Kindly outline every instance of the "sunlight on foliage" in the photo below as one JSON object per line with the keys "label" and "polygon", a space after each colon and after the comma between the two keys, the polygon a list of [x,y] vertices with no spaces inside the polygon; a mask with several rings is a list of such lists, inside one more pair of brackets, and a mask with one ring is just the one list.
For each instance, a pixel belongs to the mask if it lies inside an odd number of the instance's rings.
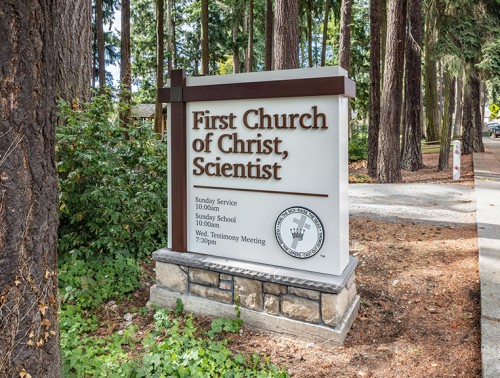
{"label": "sunlight on foliage", "polygon": [[127,129],[128,139],[124,137],[124,128],[118,125],[116,104],[108,95],[95,96],[90,103],[60,102],[60,123],[57,129],[57,140],[56,155],[60,186],[59,205],[59,238],[58,249],[60,265],[60,287],[63,300],[86,306],[98,303],[116,295],[129,292],[138,287],[140,270],[136,259],[145,257],[167,243],[167,161],[166,144],[158,140],[156,135],[148,124],[138,124]]}

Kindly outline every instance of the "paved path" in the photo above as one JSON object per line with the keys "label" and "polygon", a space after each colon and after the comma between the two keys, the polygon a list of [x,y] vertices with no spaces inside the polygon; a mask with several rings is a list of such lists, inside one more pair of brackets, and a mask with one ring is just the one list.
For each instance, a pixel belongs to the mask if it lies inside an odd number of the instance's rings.
{"label": "paved path", "polygon": [[485,146],[485,153],[474,153],[475,187],[477,210],[477,220],[479,255],[479,266],[481,285],[481,325],[483,378],[500,378],[500,139],[483,138]]}
{"label": "paved path", "polygon": [[476,220],[475,216],[476,208],[474,197],[474,188],[470,186],[451,185],[443,184],[415,183],[413,184],[353,184],[349,186],[350,216],[383,219],[387,221],[399,221],[404,220],[422,224],[429,224],[439,226],[455,226],[474,224]]}

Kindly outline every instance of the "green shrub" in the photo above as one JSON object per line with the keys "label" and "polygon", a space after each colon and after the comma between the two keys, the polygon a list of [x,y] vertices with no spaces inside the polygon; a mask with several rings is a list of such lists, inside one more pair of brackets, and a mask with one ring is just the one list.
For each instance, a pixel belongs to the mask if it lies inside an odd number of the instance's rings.
{"label": "green shrub", "polygon": [[151,129],[150,124],[139,125],[127,129],[129,140],[124,137],[124,128],[120,127],[116,119],[116,106],[108,96],[97,96],[89,103],[75,105],[65,102],[60,103],[60,117],[62,121],[57,130],[57,141],[56,156],[59,175],[60,197],[59,254],[71,253],[75,256],[88,258],[100,254],[140,258],[149,254],[156,248],[165,245],[167,236],[166,218],[167,214],[167,157],[165,144],[158,140],[156,135]]}
{"label": "green shrub", "polygon": [[368,142],[366,134],[355,134],[351,139],[349,143],[349,162],[354,162],[359,161],[366,160],[368,155]]}
{"label": "green shrub", "polygon": [[59,176],[59,241],[58,245],[61,295],[64,300],[86,307],[94,306],[111,297],[121,295],[138,288],[140,269],[136,261],[167,243],[167,162],[166,145],[159,140],[149,124],[137,125],[127,129],[128,139],[124,135],[125,129],[117,122],[117,105],[108,95],[94,97],[90,103],[61,102],[59,115],[61,122],[57,129],[56,157]]}

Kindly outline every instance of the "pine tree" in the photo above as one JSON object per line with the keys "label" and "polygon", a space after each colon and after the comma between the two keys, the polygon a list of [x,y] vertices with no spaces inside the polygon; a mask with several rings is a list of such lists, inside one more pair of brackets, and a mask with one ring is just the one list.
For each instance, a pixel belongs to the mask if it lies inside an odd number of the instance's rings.
{"label": "pine tree", "polygon": [[299,5],[298,0],[276,0],[275,5],[274,28],[274,50],[273,69],[278,70],[295,68],[299,68]]}
{"label": "pine tree", "polygon": [[378,181],[384,183],[397,182],[401,180],[400,152],[400,134],[402,86],[403,72],[401,69],[404,63],[403,44],[401,43],[404,37],[404,2],[400,0],[389,0],[388,5],[388,18],[385,65],[381,104],[381,119],[378,145],[377,170],[377,177]]}

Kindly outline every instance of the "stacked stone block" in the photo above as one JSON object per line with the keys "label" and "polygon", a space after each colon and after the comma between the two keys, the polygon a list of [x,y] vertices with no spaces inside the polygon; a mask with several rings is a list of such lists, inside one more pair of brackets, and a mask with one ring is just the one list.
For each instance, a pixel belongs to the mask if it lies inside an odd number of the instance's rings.
{"label": "stacked stone block", "polygon": [[262,274],[262,279],[244,277],[240,275],[203,268],[157,261],[156,269],[157,289],[165,289],[183,295],[194,296],[217,302],[233,305],[237,304],[243,308],[267,314],[275,317],[286,318],[317,325],[335,328],[342,322],[344,316],[356,298],[356,287],[353,273],[344,285],[333,289],[319,285],[319,290],[300,286],[312,286],[298,279],[296,284],[288,284],[269,282],[269,278]]}

